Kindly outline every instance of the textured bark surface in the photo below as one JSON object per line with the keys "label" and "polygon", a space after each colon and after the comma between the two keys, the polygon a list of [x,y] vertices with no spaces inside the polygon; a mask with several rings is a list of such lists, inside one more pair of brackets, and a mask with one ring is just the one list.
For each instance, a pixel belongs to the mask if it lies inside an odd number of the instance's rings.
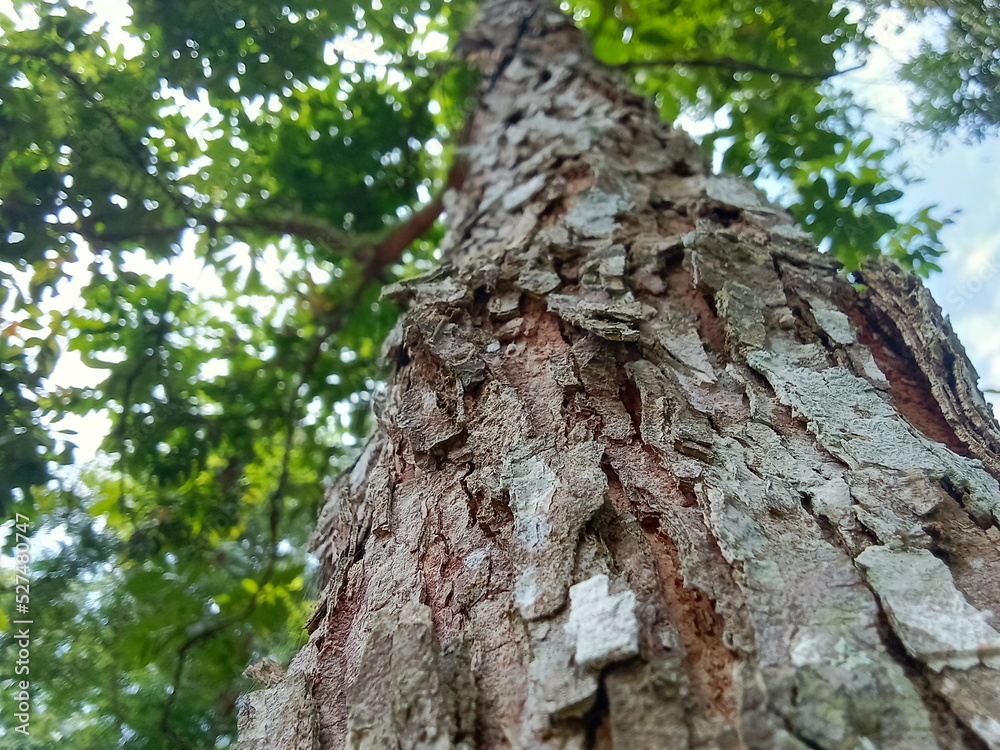
{"label": "textured bark surface", "polygon": [[975,374],[937,307],[919,283],[884,264],[866,271],[860,292],[774,207],[739,179],[711,175],[694,145],[592,63],[576,30],[545,2],[493,1],[465,45],[484,72],[484,93],[473,127],[466,184],[447,204],[451,225],[440,270],[387,291],[409,306],[387,351],[397,367],[378,409],[379,428],[356,465],[331,491],[314,540],[327,580],[307,645],[281,683],[251,697],[240,723],[246,748],[784,748],[863,749],[1000,748],[1000,486],[1000,432],[975,385]]}

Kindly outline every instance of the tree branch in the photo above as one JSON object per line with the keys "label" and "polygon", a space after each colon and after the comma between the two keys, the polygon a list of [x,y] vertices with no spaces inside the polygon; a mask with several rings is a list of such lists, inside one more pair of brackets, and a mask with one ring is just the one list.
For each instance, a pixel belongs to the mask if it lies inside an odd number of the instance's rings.
{"label": "tree branch", "polygon": [[279,219],[267,218],[236,217],[222,220],[206,219],[200,222],[210,229],[261,229],[277,234],[287,235],[319,243],[333,250],[346,249],[360,244],[359,238],[353,237],[348,233],[338,229],[323,221],[298,217],[292,217]]}
{"label": "tree branch", "polygon": [[273,572],[273,565],[271,565],[263,578],[259,589],[251,597],[247,605],[241,612],[219,621],[188,637],[178,649],[177,660],[171,683],[171,689],[161,712],[159,726],[161,731],[174,745],[182,750],[188,750],[189,745],[172,727],[170,722],[189,653],[201,641],[210,639],[227,629],[246,620],[256,609],[260,589],[269,582]]}
{"label": "tree branch", "polygon": [[739,60],[726,56],[715,58],[663,58],[644,60],[632,60],[607,65],[614,69],[629,69],[651,67],[709,67],[729,69],[735,72],[746,72],[766,74],[796,80],[822,81],[860,69],[863,65],[852,66],[843,70],[825,71],[801,71],[773,68],[753,61]]}
{"label": "tree branch", "polygon": [[467,172],[467,165],[463,157],[457,157],[449,173],[446,183],[429,204],[415,213],[409,219],[398,226],[388,235],[372,246],[366,265],[365,275],[371,278],[381,277],[385,268],[399,261],[407,248],[417,239],[423,236],[440,216],[443,210],[443,196],[450,189],[460,189],[464,183]]}
{"label": "tree branch", "polygon": [[[464,159],[458,158],[451,169],[446,183],[429,204],[395,227],[386,236],[374,241],[351,235],[323,221],[304,217],[273,218],[240,216],[220,220],[212,217],[190,216],[196,223],[212,231],[223,230],[262,230],[276,234],[288,235],[321,244],[333,250],[350,250],[354,258],[364,264],[366,279],[382,278],[385,268],[399,261],[407,248],[428,231],[443,211],[443,194],[450,189],[459,189],[464,182],[466,171]],[[93,245],[110,244],[128,241],[140,241],[144,238],[174,235],[193,227],[189,224],[146,228],[136,231],[109,230],[98,231],[83,220],[71,223],[50,223],[45,225],[49,231],[66,234],[77,234]]]}

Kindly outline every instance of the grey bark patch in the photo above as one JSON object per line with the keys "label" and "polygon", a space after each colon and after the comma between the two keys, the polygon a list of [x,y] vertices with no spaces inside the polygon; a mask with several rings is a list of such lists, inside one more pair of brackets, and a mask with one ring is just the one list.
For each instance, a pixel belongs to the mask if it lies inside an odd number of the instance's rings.
{"label": "grey bark patch", "polygon": [[626,370],[635,384],[640,396],[640,433],[645,443],[655,448],[666,459],[672,458],[675,451],[705,462],[710,458],[716,434],[711,428],[706,417],[691,405],[676,381],[671,382],[657,366],[646,359],[626,364]]}
{"label": "grey bark patch", "polygon": [[568,352],[562,352],[551,357],[549,361],[549,368],[555,381],[563,388],[572,389],[578,388],[582,385],[574,369],[572,355]]}
{"label": "grey bark patch", "polygon": [[922,471],[947,483],[961,493],[966,510],[981,523],[997,522],[1000,517],[1000,485],[983,468],[981,462],[958,456],[943,445],[929,440],[909,426],[892,406],[883,399],[872,384],[842,368],[834,367],[819,371],[797,366],[784,356],[757,350],[748,355],[747,362],[769,380],[780,401],[808,420],[809,426],[821,444],[852,468],[877,466],[904,471]]}
{"label": "grey bark patch", "polygon": [[638,622],[635,614],[636,596],[630,589],[614,595],[608,594],[609,580],[606,575],[597,575],[570,588],[570,612],[566,630],[575,645],[574,659],[578,665],[592,669],[600,669],[610,664],[626,660],[638,654]]}
{"label": "grey bark patch", "polygon": [[751,289],[736,281],[727,280],[717,295],[717,305],[719,314],[726,319],[727,330],[735,341],[754,349],[764,346],[767,336],[763,312],[764,304]]}
{"label": "grey bark patch", "polygon": [[590,258],[581,265],[581,281],[583,286],[588,289],[602,289],[614,294],[620,294],[626,290],[624,279],[627,263],[624,246],[616,244],[592,254]]}
{"label": "grey bark patch", "polygon": [[380,297],[400,301],[412,301],[420,305],[427,305],[439,303],[453,305],[467,301],[472,296],[467,287],[461,285],[449,276],[443,276],[440,268],[428,274],[404,281],[391,284],[385,287]]}
{"label": "grey bark patch", "polygon": [[983,741],[990,750],[1000,749],[1000,706],[1000,674],[994,670],[980,668],[967,671],[947,670],[938,675],[935,684],[951,705],[957,716]]}
{"label": "grey bark patch", "polygon": [[283,750],[320,750],[317,707],[312,692],[312,678],[303,672],[289,673],[275,686],[256,691],[242,697],[238,723],[239,740],[236,750],[272,750],[277,747]]}
{"label": "grey bark patch", "polygon": [[346,749],[351,750],[381,750],[388,747],[402,747],[423,750],[451,750],[456,747],[454,737],[457,730],[456,713],[461,702],[453,692],[449,671],[443,666],[428,606],[410,602],[397,610],[391,606],[376,614],[362,658],[360,675],[345,690],[348,709]]}
{"label": "grey bark patch", "polygon": [[683,688],[675,671],[664,667],[660,669],[648,664],[628,664],[611,670],[604,680],[611,713],[611,730],[613,747],[620,748],[686,750],[690,745],[690,734],[688,718],[684,709]]}
{"label": "grey bark patch", "polygon": [[919,368],[927,378],[936,405],[958,438],[997,475],[1000,471],[1000,425],[976,385],[979,377],[967,356],[951,325],[927,289],[917,279],[885,260],[878,260],[865,269],[866,295],[875,308],[891,320]]}
{"label": "grey bark patch", "polygon": [[690,309],[666,299],[661,305],[656,316],[643,326],[643,330],[651,331],[653,340],[652,350],[659,358],[665,356],[674,358],[688,368],[688,375],[700,383],[709,384],[716,383],[718,379],[714,366],[705,349],[705,344],[700,336],[697,319]]}
{"label": "grey bark patch", "polygon": [[594,704],[598,687],[598,680],[595,674],[573,664],[574,646],[564,628],[555,621],[530,625],[529,630],[532,636],[532,655],[528,666],[529,680],[528,713],[554,719],[581,718]]}
{"label": "grey bark patch", "polygon": [[519,312],[520,306],[521,294],[517,292],[508,292],[503,294],[498,294],[492,297],[488,303],[488,309],[491,315],[498,320],[503,321],[516,317]]}
{"label": "grey bark patch", "polygon": [[537,296],[542,296],[558,288],[561,284],[561,278],[553,271],[545,269],[525,268],[520,274],[516,283],[517,288],[523,291],[528,292]]}
{"label": "grey bark patch", "polygon": [[741,208],[772,211],[776,213],[782,210],[768,202],[764,194],[747,181],[736,176],[724,175],[709,175],[704,178],[704,188],[706,195],[716,201]]}
{"label": "grey bark patch", "polygon": [[458,323],[452,321],[450,317],[438,314],[434,310],[418,309],[409,314],[404,323],[404,340],[408,346],[420,346],[422,342],[445,366],[448,371],[463,388],[480,383],[484,379],[485,367],[484,357],[486,348],[494,340],[484,332],[474,328],[467,316],[461,315]]}
{"label": "grey bark patch", "polygon": [[771,704],[794,733],[822,746],[821,738],[838,737],[857,744],[865,736],[877,747],[904,750],[937,748],[925,707],[901,667],[887,653],[876,634],[876,603],[844,551],[826,540],[811,517],[802,508],[791,488],[804,468],[792,460],[780,461],[787,448],[772,429],[763,426],[757,431],[744,424],[734,438],[721,439],[715,446],[714,461],[696,490],[708,524],[724,556],[735,566],[738,581],[753,617],[756,634],[756,649]]}
{"label": "grey bark patch", "polygon": [[580,531],[604,501],[608,481],[600,467],[602,448],[597,442],[586,442],[574,446],[563,454],[552,451],[512,458],[505,462],[501,482],[510,495],[510,506],[515,518],[514,531],[521,558],[517,563],[519,572],[514,600],[526,620],[538,619],[554,612],[564,602],[573,565],[573,559]]}
{"label": "grey bark patch", "polygon": [[406,392],[403,398],[398,424],[409,440],[413,451],[418,454],[428,454],[459,434],[462,430],[449,415],[438,406],[436,391],[425,383]]}
{"label": "grey bark patch", "polygon": [[285,668],[272,659],[266,657],[260,661],[247,667],[243,673],[244,676],[262,683],[266,688],[271,688],[277,686],[285,676]]}
{"label": "grey bark patch", "polygon": [[539,549],[546,546],[552,534],[552,526],[549,520],[553,500],[559,483],[556,475],[544,461],[536,456],[531,456],[521,461],[513,462],[506,476],[506,483],[510,493],[510,503],[515,519],[515,533],[522,546],[528,550]]}
{"label": "grey bark patch", "polygon": [[894,630],[909,653],[938,672],[946,667],[967,669],[980,663],[1000,669],[1000,634],[986,622],[991,613],[977,611],[956,588],[951,573],[944,563],[927,550],[913,549],[893,549],[883,546],[872,546],[855,558],[881,600]]}
{"label": "grey bark patch", "polygon": [[526,182],[512,188],[502,199],[503,210],[512,211],[519,208],[541,190],[544,186],[547,180],[547,175],[541,172]]}
{"label": "grey bark patch", "polygon": [[770,229],[772,234],[790,242],[808,245],[811,255],[812,253],[814,239],[812,235],[793,224],[779,224]]}
{"label": "grey bark patch", "polygon": [[627,291],[621,298],[610,301],[591,301],[570,295],[552,294],[545,298],[549,309],[573,325],[591,331],[602,338],[612,341],[637,341],[640,335],[635,325],[645,317],[647,313],[643,306]]}
{"label": "grey bark patch", "polygon": [[842,312],[831,307],[817,305],[811,305],[811,311],[817,323],[835,343],[845,346],[856,343],[856,339],[848,317]]}
{"label": "grey bark patch", "polygon": [[619,226],[616,217],[630,209],[633,204],[622,196],[609,194],[597,188],[591,188],[580,193],[572,207],[562,221],[585,238],[610,237]]}

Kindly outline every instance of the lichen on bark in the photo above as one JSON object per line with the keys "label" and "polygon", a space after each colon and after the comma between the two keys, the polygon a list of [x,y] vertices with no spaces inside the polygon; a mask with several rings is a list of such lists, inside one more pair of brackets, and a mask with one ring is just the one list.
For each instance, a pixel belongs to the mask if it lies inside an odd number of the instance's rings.
{"label": "lichen on bark", "polygon": [[[332,487],[314,539],[326,581],[308,643],[288,671],[307,680],[319,747],[906,749],[1000,747],[1000,670],[995,669],[1000,607],[997,459],[1000,432],[975,388],[973,372],[929,296],[885,264],[870,269],[861,292],[751,185],[711,173],[694,143],[592,61],[570,20],[542,0],[489,2],[472,34],[484,85],[471,130],[466,184],[446,197],[449,221],[441,269],[385,292],[409,305],[386,351],[395,368],[378,414],[379,427],[355,467]],[[262,733],[250,718],[244,738]]]}

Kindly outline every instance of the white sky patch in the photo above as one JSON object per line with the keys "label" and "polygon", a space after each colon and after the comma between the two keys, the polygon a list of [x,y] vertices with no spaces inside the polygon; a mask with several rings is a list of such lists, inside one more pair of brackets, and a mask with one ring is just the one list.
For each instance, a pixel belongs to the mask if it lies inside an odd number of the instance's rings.
{"label": "white sky patch", "polygon": [[90,0],[86,2],[76,3],[79,7],[83,7],[97,15],[99,23],[107,24],[106,36],[113,46],[120,46],[124,48],[126,60],[140,54],[142,47],[142,41],[128,33],[125,28],[131,21],[132,11],[126,0]]}
{"label": "white sky patch", "polygon": [[14,28],[20,30],[36,28],[39,21],[38,15],[30,5],[16,5],[8,0],[0,0],[0,12],[9,18],[15,20]]}
{"label": "white sky patch", "polygon": [[107,413],[93,411],[84,415],[74,414],[66,414],[60,419],[52,422],[48,426],[60,439],[64,439],[76,446],[75,461],[79,464],[85,464],[95,459],[99,453],[101,444],[104,439],[112,430],[113,422]]}
{"label": "white sky patch", "polygon": [[[928,19],[918,24],[907,20],[904,13],[897,9],[889,9],[880,14],[879,19],[872,28],[872,35],[877,43],[871,50],[863,68],[846,73],[835,80],[839,85],[854,92],[857,99],[872,109],[876,122],[869,125],[879,124],[893,128],[909,120],[912,87],[899,81],[896,74],[902,64],[908,61],[918,50],[922,41],[935,38],[940,35],[940,23],[934,19]],[[857,61],[845,60],[841,67],[851,67]]]}
{"label": "white sky patch", "polygon": [[[31,541],[32,556],[36,558],[48,556],[58,552],[61,546],[71,541],[64,526],[59,526],[40,534],[36,534]],[[15,522],[13,519],[0,524],[0,548],[6,549],[13,548],[15,537],[11,537],[15,532]],[[16,558],[12,555],[0,555],[0,570],[15,570],[17,566]]]}
{"label": "white sky patch", "polygon": [[196,301],[224,297],[227,292],[222,281],[212,268],[206,266],[205,262],[197,253],[198,237],[194,231],[188,230],[181,236],[181,252],[171,260],[171,266],[178,281],[178,286],[186,291],[191,298]]}
{"label": "white sky patch", "polygon": [[230,371],[230,364],[228,360],[220,359],[213,359],[203,364],[200,368],[200,375],[203,379],[208,380],[227,376]]}
{"label": "white sky patch", "polygon": [[[128,33],[124,28],[130,23],[132,11],[126,0],[80,0],[70,3],[75,7],[84,9],[96,15],[96,21],[87,28],[88,32],[94,31],[99,25],[106,25],[105,35],[113,48],[118,46],[123,49],[125,58],[129,59],[139,54],[143,46],[142,41]],[[0,0],[0,13],[12,19],[16,19],[15,28],[21,30],[36,28],[39,22],[39,16],[29,4],[14,3],[9,0]]]}
{"label": "white sky patch", "polygon": [[412,50],[419,55],[426,55],[441,52],[447,49],[449,40],[447,35],[441,32],[435,31],[430,31],[423,35],[419,36]]}
{"label": "white sky patch", "polygon": [[324,53],[324,61],[330,65],[334,65],[342,61],[347,63],[356,62],[370,63],[384,66],[392,62],[392,55],[380,52],[381,41],[369,32],[359,32],[353,29],[349,29],[345,35],[327,44]]}
{"label": "white sky patch", "polygon": [[107,377],[107,371],[90,367],[85,364],[79,351],[73,350],[66,352],[62,355],[54,368],[50,382],[57,387],[70,387],[93,388],[101,384]]}

